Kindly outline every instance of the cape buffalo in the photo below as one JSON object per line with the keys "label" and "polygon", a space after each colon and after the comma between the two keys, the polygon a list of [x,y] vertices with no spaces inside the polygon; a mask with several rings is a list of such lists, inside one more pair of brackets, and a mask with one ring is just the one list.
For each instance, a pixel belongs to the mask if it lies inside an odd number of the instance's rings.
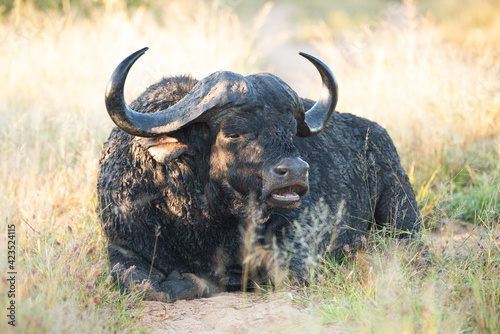
{"label": "cape buffalo", "polygon": [[306,279],[310,257],[309,246],[320,252],[332,252],[357,243],[373,226],[388,226],[405,237],[419,232],[420,222],[415,195],[392,142],[386,131],[374,122],[350,114],[335,112],[338,95],[337,83],[329,68],[315,57],[300,53],[319,70],[324,88],[318,101],[302,99],[283,81],[270,73],[259,73],[246,76],[221,70],[199,81],[187,76],[168,77],[151,86],[128,106],[124,99],[124,83],[131,66],[148,48],[144,48],[124,59],[112,74],[105,93],[105,102],[108,113],[116,126],[104,146],[98,177],[98,197],[104,229],[107,236],[109,257],[122,289],[127,290],[131,284],[147,282],[146,298],[164,301],[204,297],[216,291],[241,289],[252,283],[277,282],[286,274],[300,281]]}

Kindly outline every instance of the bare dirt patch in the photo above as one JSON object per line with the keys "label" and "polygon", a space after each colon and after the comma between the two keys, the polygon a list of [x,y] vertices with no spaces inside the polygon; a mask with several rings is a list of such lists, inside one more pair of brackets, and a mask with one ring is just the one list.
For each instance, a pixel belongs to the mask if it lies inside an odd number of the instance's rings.
{"label": "bare dirt patch", "polygon": [[143,302],[145,307],[141,314],[141,323],[152,329],[154,333],[283,333],[316,332],[321,331],[321,326],[315,320],[314,314],[306,309],[303,305],[293,300],[293,292],[273,293],[265,294],[236,292],[238,293],[222,293],[214,297],[188,301],[181,300],[170,304],[155,302]]}
{"label": "bare dirt patch", "polygon": [[435,254],[442,256],[448,255],[457,256],[466,256],[491,243],[492,238],[499,241],[500,235],[500,228],[490,228],[480,225],[475,225],[463,222],[456,221],[454,222],[445,222],[442,227],[436,231],[428,235],[423,236],[423,240]]}

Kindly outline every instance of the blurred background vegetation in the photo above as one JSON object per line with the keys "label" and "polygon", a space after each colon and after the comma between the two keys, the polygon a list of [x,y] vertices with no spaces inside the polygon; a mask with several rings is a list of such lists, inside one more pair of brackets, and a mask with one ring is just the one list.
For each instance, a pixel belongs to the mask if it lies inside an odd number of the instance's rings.
{"label": "blurred background vegetation", "polygon": [[[314,96],[316,88],[314,71],[295,57],[300,50],[315,52],[329,62],[339,79],[341,90],[340,110],[351,112],[374,119],[389,129],[412,177],[428,224],[433,227],[444,215],[473,222],[479,208],[487,205],[497,212],[500,205],[496,195],[493,199],[488,195],[497,193],[499,112],[498,107],[498,61],[500,54],[500,0],[426,0],[397,2],[385,0],[360,1],[296,0],[278,0],[272,3],[262,0],[178,1],[138,0],[0,0],[5,46],[15,46],[39,56],[27,63],[56,66],[48,72],[70,63],[67,59],[85,55],[84,63],[97,69],[96,55],[113,61],[146,44],[152,47],[146,74],[129,93],[131,98],[162,74],[189,73],[201,77],[222,68],[243,72],[262,70],[272,71],[294,85],[301,95]],[[86,70],[80,73],[90,81],[103,83],[112,66],[108,63],[101,78]],[[50,59],[49,44],[60,58],[58,67]],[[86,50],[78,55],[73,53],[90,46],[97,48],[93,54]],[[37,42],[41,43],[37,51],[29,50],[25,42],[36,48]],[[359,100],[369,97],[371,105],[367,106]],[[102,105],[92,105],[93,116]],[[83,89],[87,94],[99,94]]]}
{"label": "blurred background vegetation", "polygon": [[[317,98],[321,85],[313,67],[296,55],[304,50],[323,59],[336,75],[340,90],[339,110],[371,119],[386,127],[393,139],[415,190],[426,229],[440,229],[457,221],[476,226],[498,226],[500,212],[500,0],[383,1],[279,0],[272,3],[261,0],[170,1],[150,0],[0,0],[0,173],[0,221],[0,234],[3,239],[8,223],[17,225],[20,274],[19,285],[19,333],[126,331],[133,327],[134,313],[129,307],[136,296],[120,296],[110,280],[105,248],[96,210],[95,186],[97,166],[102,146],[113,126],[104,108],[103,92],[110,74],[119,61],[137,49],[148,46],[152,49],[134,66],[127,81],[126,94],[128,102],[164,75],[190,73],[199,78],[221,69],[247,74],[256,71],[270,71],[280,76],[304,97]],[[433,318],[460,329],[482,325],[485,332],[498,331],[500,289],[498,276],[491,276],[488,287],[475,280],[473,293],[465,287],[439,304],[444,314],[465,314],[465,323]],[[436,266],[436,272],[454,273],[447,278],[456,286],[472,284],[463,277],[479,277],[463,270],[466,266],[447,258]],[[498,240],[493,237],[487,263],[483,275],[498,275]],[[476,305],[475,293],[490,302],[484,309],[464,311],[456,296],[467,299],[467,307]],[[372,309],[372,297],[361,283],[359,295],[367,313]],[[436,301],[452,289],[436,287]],[[408,276],[417,278],[422,286],[427,278],[413,273]],[[443,269],[444,262],[456,267]]]}
{"label": "blurred background vegetation", "polygon": [[[455,28],[460,27],[461,32],[469,32],[478,28],[484,33],[490,33],[498,28],[499,24],[497,18],[500,5],[498,0],[444,0],[440,1],[426,0],[418,0],[418,14],[423,15],[428,15],[445,27],[450,38],[460,41],[468,34],[460,34]],[[388,0],[376,0],[364,1],[360,0],[344,1],[316,0],[277,0],[273,3],[290,4],[300,9],[296,18],[299,22],[310,23],[324,20],[331,29],[344,29],[373,19],[374,13],[378,13],[389,5],[394,5],[398,1]],[[62,14],[72,11],[84,16],[89,17],[96,12],[117,3],[131,13],[139,8],[145,8],[155,11],[164,7],[165,1],[157,0],[0,0],[0,13],[7,16],[16,7],[28,5],[40,11],[57,11]],[[242,0],[220,0],[219,3],[232,8],[244,19],[254,16],[263,5],[269,1],[263,0],[246,1]],[[185,0],[192,3],[194,0]]]}

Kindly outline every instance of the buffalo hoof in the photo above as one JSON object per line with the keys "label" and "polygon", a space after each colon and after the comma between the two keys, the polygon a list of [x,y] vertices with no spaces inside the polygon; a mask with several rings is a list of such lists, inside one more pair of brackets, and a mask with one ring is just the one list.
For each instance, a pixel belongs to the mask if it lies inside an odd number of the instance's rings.
{"label": "buffalo hoof", "polygon": [[187,273],[181,274],[177,271],[173,271],[164,282],[160,283],[157,297],[163,297],[162,294],[168,295],[168,301],[173,301],[181,299],[188,300],[212,296],[211,295],[212,290],[205,281],[193,274]]}

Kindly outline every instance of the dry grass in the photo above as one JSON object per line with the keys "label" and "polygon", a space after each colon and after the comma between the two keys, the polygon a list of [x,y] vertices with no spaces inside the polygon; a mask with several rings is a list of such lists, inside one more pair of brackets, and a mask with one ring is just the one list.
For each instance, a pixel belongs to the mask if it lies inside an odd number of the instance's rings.
{"label": "dry grass", "polygon": [[[338,110],[354,113],[379,122],[390,131],[419,198],[425,216],[448,208],[435,208],[443,200],[453,200],[452,192],[478,182],[489,182],[494,185],[488,190],[491,196],[498,190],[500,145],[500,68],[494,43],[484,43],[482,52],[469,52],[466,44],[461,48],[447,39],[441,28],[427,19],[417,15],[417,9],[411,0],[404,4],[391,6],[358,29],[346,31],[339,37],[334,38],[323,25],[318,26],[316,45],[322,57],[334,70],[339,82],[341,95]],[[500,209],[500,204],[497,198],[493,205],[498,213]],[[484,173],[489,174],[484,181],[478,180]],[[438,191],[429,191],[437,187],[443,187]],[[496,37],[492,34],[490,42]]]}
{"label": "dry grass", "polygon": [[[320,25],[317,31],[318,40],[317,44],[322,56],[335,71],[341,86],[342,92],[339,109],[377,120],[396,134],[395,141],[413,156],[425,156],[432,159],[432,163],[440,160],[445,147],[490,150],[500,154],[500,147],[497,138],[500,127],[500,93],[499,63],[487,47],[481,55],[474,56],[446,41],[436,26],[422,17],[418,17],[412,5],[388,8],[385,14],[354,31],[345,32],[341,39],[332,39]],[[363,99],[356,98],[363,91]]]}
{"label": "dry grass", "polygon": [[[97,219],[95,191],[96,171],[101,148],[112,126],[103,108],[103,91],[111,71],[124,56],[144,46],[152,48],[133,68],[127,88],[129,100],[164,74],[190,73],[200,78],[220,68],[246,73],[265,68],[253,51],[262,17],[256,18],[254,27],[244,27],[234,12],[220,3],[173,2],[155,16],[143,8],[130,13],[120,8],[121,2],[109,1],[103,11],[97,11],[89,18],[82,18],[70,11],[63,15],[50,12],[42,13],[20,3],[0,24],[0,78],[2,85],[0,92],[0,196],[0,240],[6,240],[8,224],[16,224],[17,314],[17,333],[134,331],[134,314],[129,307],[138,301],[138,295],[120,296],[110,281],[106,253]],[[451,216],[476,198],[485,199],[470,206],[478,224],[493,226],[500,211],[500,162],[500,70],[493,41],[495,34],[488,29],[474,42],[474,51],[457,41],[448,44],[449,31],[415,14],[412,3],[395,10],[390,19],[374,16],[375,25],[362,26],[333,38],[325,26],[320,26],[315,43],[322,59],[332,67],[340,84],[340,109],[376,120],[388,128],[409,171],[424,213],[429,215],[428,224],[437,224],[443,215]],[[336,308],[331,296],[344,296],[350,311],[346,313],[325,313],[328,321],[339,322],[372,314],[363,321],[349,323],[355,328],[372,328],[373,324],[387,325],[397,321],[405,326],[437,312],[429,321],[419,320],[420,329],[407,332],[498,330],[498,309],[492,303],[500,291],[493,278],[498,276],[498,241],[493,236],[487,249],[444,267],[447,258],[432,260],[429,276],[408,265],[411,254],[403,252],[389,260],[383,258],[385,250],[373,249],[370,261],[378,261],[377,269],[359,279],[372,282],[358,287],[367,294],[357,294],[346,274],[346,284],[327,287],[335,294],[323,294],[325,308]],[[417,308],[411,317],[390,317],[383,311],[397,298],[394,294],[413,277],[412,290],[405,290],[404,303],[416,296],[417,304],[401,305],[402,310]],[[437,296],[448,286],[459,286],[465,292],[443,302],[467,304],[456,308],[444,308]],[[2,315],[0,331],[12,330]],[[377,295],[375,312],[370,312],[372,295]],[[8,299],[2,294],[0,306],[4,310]],[[480,271],[464,271],[464,263]],[[1,242],[0,251],[5,259],[5,242]],[[390,290],[383,290],[389,281],[395,283]],[[6,264],[1,260],[0,271],[7,272]],[[361,259],[344,265],[357,267]],[[8,286],[3,279],[0,283],[2,291]],[[488,263],[482,271],[477,266]]]}
{"label": "dry grass", "polygon": [[[104,13],[96,13],[92,19],[83,19],[74,14],[40,13],[22,4],[0,23],[1,59],[0,79],[3,83],[0,93],[0,187],[0,230],[2,241],[7,235],[7,225],[15,224],[17,253],[17,331],[21,333],[66,332],[94,332],[128,329],[133,318],[128,312],[128,306],[136,296],[120,297],[107,277],[109,273],[105,249],[97,219],[95,189],[97,165],[102,146],[112,126],[103,107],[104,88],[112,70],[121,59],[133,51],[147,45],[152,47],[147,56],[137,64],[128,82],[127,92],[131,98],[165,74],[191,73],[200,77],[222,68],[245,72],[251,70],[258,58],[252,57],[250,51],[254,38],[251,31],[245,32],[233,12],[216,4],[182,5],[174,3],[163,12],[164,24],[157,23],[151,13],[140,9],[130,16],[119,8],[108,8]],[[2,316],[1,331],[12,329]],[[9,299],[2,294],[0,305],[4,308]],[[2,242],[2,258],[6,253],[6,242]],[[0,285],[2,291],[8,286],[5,280]],[[8,272],[2,260],[1,271]]]}

